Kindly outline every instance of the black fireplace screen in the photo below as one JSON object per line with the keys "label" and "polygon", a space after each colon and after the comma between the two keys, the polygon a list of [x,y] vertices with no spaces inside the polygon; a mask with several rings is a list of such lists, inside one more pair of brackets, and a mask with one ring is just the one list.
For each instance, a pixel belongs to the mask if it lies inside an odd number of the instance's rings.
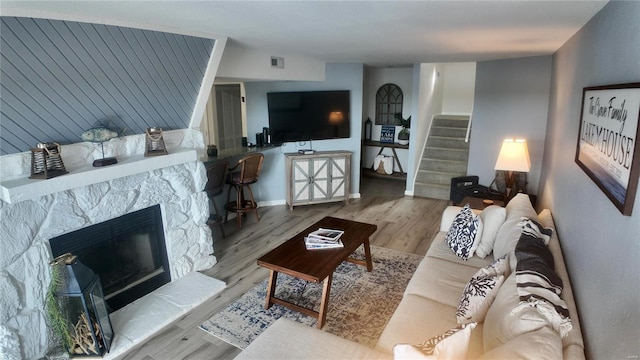
{"label": "black fireplace screen", "polygon": [[170,281],[170,274],[162,223],[160,205],[151,207],[50,239],[51,250],[54,257],[69,252],[77,256],[82,263],[89,267],[100,277],[105,298],[111,312],[116,310]]}

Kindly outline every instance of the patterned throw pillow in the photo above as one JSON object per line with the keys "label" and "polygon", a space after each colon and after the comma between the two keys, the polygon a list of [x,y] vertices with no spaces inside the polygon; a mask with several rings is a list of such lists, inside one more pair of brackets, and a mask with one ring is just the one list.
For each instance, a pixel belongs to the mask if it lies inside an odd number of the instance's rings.
{"label": "patterned throw pillow", "polygon": [[418,345],[398,344],[394,346],[393,353],[395,360],[422,359],[461,359],[466,358],[468,348],[471,336],[471,331],[476,327],[477,323],[470,323],[461,325],[434,337]]}
{"label": "patterned throw pillow", "polygon": [[510,269],[508,259],[508,254],[495,261],[491,264],[479,270],[475,273],[467,284],[464,290],[456,312],[457,323],[462,324],[472,322],[482,322],[487,314],[488,310],[496,296],[498,291]]}
{"label": "patterned throw pillow", "polygon": [[480,239],[478,235],[482,233],[482,223],[479,216],[474,215],[468,203],[454,219],[449,229],[445,239],[448,246],[453,250],[456,255],[465,260],[471,257],[474,253]]}

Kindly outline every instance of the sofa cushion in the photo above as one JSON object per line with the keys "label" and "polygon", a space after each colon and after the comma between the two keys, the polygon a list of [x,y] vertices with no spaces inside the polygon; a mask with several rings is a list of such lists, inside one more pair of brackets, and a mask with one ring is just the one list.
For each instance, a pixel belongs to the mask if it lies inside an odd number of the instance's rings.
{"label": "sofa cushion", "polygon": [[522,334],[512,339],[508,342],[493,349],[483,354],[479,359],[529,359],[533,360],[542,359],[563,359],[562,344],[560,339],[554,331],[548,327],[540,327],[542,328]]}
{"label": "sofa cushion", "polygon": [[391,359],[390,355],[376,351],[366,346],[317,329],[285,318],[280,318],[259,336],[244,350],[234,359],[241,360],[250,359],[261,360],[304,359]]}
{"label": "sofa cushion", "polygon": [[499,258],[510,253],[514,250],[522,232],[522,228],[518,224],[523,216],[537,221],[537,215],[531,204],[529,196],[525,194],[517,194],[514,198],[510,200],[506,207],[507,216],[505,221],[498,232],[493,248],[493,254],[494,258]]}
{"label": "sofa cushion", "polygon": [[478,247],[476,250],[476,255],[481,258],[485,258],[487,256],[493,251],[493,247],[499,230],[505,221],[506,217],[506,208],[495,205],[492,205],[485,208],[480,215],[481,220],[483,224],[483,228],[482,235],[479,242]]}
{"label": "sofa cushion", "polygon": [[466,285],[456,312],[457,322],[461,324],[473,322],[482,322],[488,310],[505,278],[505,274],[509,268],[509,263],[506,255],[493,263],[479,270],[472,277]]}
{"label": "sofa cushion", "polygon": [[493,262],[494,258],[491,254],[484,259],[474,256],[466,260],[462,259],[453,253],[444,240],[447,232],[439,232],[434,238],[426,254],[426,257],[436,258],[462,265],[473,267],[477,269],[481,268]]}
{"label": "sofa cushion", "polygon": [[[520,302],[516,287],[515,273],[512,273],[501,286],[495,299],[488,311],[485,318],[483,330],[483,340],[485,353],[499,346],[504,344],[521,335],[530,332],[535,331],[547,326],[547,320],[535,309],[530,307],[526,307],[514,314],[512,310],[519,306]],[[560,339],[559,335],[555,335]]]}
{"label": "sofa cushion", "polygon": [[[455,308],[458,306],[463,289],[478,268],[464,265],[436,258],[426,257],[418,266],[405,290],[405,294],[411,294],[421,296]],[[448,250],[449,254],[454,257],[458,258]]]}
{"label": "sofa cushion", "polygon": [[382,333],[376,345],[375,349],[379,351],[391,354],[395,345],[400,343],[415,344],[422,342],[426,339],[437,335],[458,325],[455,318],[455,307],[450,306],[419,296],[411,294],[407,294],[403,298]]}
{"label": "sofa cushion", "polygon": [[403,344],[396,344],[393,350],[394,360],[423,359],[461,359],[466,357],[471,337],[472,330],[476,327],[477,323],[471,323],[458,326],[417,345]]}
{"label": "sofa cushion", "polygon": [[466,260],[473,255],[478,245],[478,242],[482,233],[482,222],[479,216],[474,214],[467,203],[462,209],[458,215],[454,219],[447,233],[446,242],[454,253],[463,259]]}

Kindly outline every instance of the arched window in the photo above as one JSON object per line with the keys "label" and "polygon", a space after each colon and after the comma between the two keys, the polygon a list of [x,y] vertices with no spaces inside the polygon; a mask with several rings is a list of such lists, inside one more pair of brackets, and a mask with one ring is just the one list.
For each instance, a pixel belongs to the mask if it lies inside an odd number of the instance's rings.
{"label": "arched window", "polygon": [[396,125],[395,114],[398,113],[402,113],[403,97],[403,93],[399,86],[389,83],[388,83],[381,86],[376,93],[376,110],[375,125]]}

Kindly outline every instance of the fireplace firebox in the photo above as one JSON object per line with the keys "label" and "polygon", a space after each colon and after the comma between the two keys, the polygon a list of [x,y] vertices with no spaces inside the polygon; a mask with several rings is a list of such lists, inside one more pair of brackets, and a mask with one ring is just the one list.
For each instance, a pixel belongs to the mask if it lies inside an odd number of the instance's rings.
{"label": "fireplace firebox", "polygon": [[116,310],[171,281],[169,265],[164,235],[160,206],[156,205],[69,233],[50,239],[51,250],[54,257],[67,253],[75,254],[81,262],[93,270],[101,280],[105,299],[111,312]]}

